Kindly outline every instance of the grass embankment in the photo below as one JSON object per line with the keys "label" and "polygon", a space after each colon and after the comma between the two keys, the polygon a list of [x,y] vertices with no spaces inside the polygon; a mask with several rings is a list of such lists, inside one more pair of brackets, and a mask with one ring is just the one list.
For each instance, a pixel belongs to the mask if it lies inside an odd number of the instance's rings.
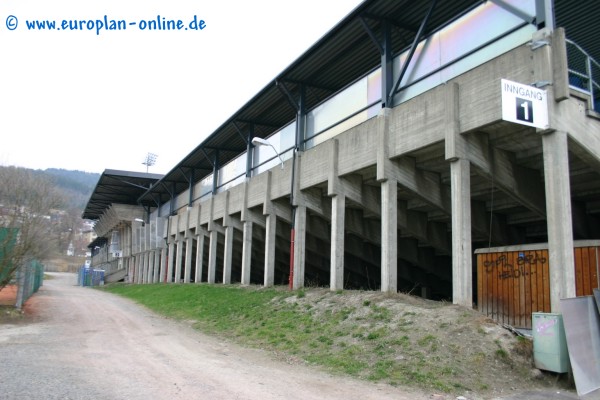
{"label": "grass embankment", "polygon": [[340,373],[372,381],[450,393],[483,392],[494,389],[481,370],[492,370],[495,375],[514,372],[515,377],[507,376],[499,379],[518,379],[528,367],[523,370],[511,358],[512,349],[505,345],[504,340],[518,341],[506,336],[501,340],[491,331],[497,327],[474,312],[446,304],[414,300],[404,295],[387,295],[371,292],[332,292],[320,289],[310,289],[292,292],[282,289],[267,289],[252,287],[204,285],[173,285],[107,285],[104,290],[128,297],[163,315],[180,320],[192,321],[194,327],[206,333],[233,340],[244,345],[264,349],[288,360],[305,362],[323,367],[334,373]]}

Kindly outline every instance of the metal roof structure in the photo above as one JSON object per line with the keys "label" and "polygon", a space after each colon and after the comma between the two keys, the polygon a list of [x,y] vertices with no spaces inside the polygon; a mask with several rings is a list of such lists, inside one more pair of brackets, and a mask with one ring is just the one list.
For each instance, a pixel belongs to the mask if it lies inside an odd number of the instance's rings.
{"label": "metal roof structure", "polygon": [[[432,0],[365,0],[287,68],[283,71],[185,157],[155,185],[139,196],[139,202],[148,206],[159,206],[169,201],[173,197],[192,186],[211,173],[247,151],[250,137],[266,138],[295,119],[301,91],[305,92],[304,109],[309,110],[381,65],[382,56],[376,42],[383,36],[385,23],[391,24],[391,36],[392,50],[394,56],[410,48],[424,18],[432,6]],[[600,59],[600,42],[591,27],[600,16],[600,9],[594,0],[555,0],[555,19],[557,27],[565,27],[567,36],[585,49],[595,59]],[[486,2],[485,0],[438,0],[423,31],[423,36],[428,36],[474,8]],[[495,3],[510,8],[504,0],[490,0]],[[533,23],[543,28],[543,22],[532,20],[523,23]]]}
{"label": "metal roof structure", "polygon": [[102,174],[82,214],[82,219],[98,220],[103,213],[114,203],[119,204],[138,205],[138,198],[147,191],[158,181],[164,176],[159,174],[144,173],[106,169]]}

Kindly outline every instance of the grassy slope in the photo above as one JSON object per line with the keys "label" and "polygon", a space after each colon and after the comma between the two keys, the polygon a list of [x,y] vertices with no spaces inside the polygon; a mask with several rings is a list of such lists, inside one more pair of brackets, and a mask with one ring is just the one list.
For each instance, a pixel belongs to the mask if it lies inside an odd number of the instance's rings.
{"label": "grassy slope", "polygon": [[310,289],[292,292],[280,288],[270,289],[251,287],[212,285],[121,285],[109,285],[104,289],[130,298],[165,316],[192,322],[196,329],[252,347],[262,348],[287,361],[302,362],[321,367],[332,373],[346,374],[357,378],[431,391],[466,395],[470,398],[485,398],[510,391],[552,387],[557,384],[552,376],[531,377],[531,341],[515,337],[477,312],[451,305],[422,300],[401,294],[389,295],[376,292],[332,292],[322,289]]}

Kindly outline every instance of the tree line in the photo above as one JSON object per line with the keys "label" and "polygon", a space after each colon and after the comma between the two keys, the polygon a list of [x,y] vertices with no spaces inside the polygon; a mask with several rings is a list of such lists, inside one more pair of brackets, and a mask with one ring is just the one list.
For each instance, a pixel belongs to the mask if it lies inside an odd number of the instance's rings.
{"label": "tree line", "polygon": [[[81,195],[77,201],[73,202],[73,190],[65,190],[65,186],[57,184],[56,175],[26,168],[0,166],[0,289],[10,283],[17,268],[30,260],[43,261],[62,252],[66,248],[74,233],[82,224],[81,215],[86,202],[82,203],[81,198],[88,199],[95,185],[87,184],[87,195],[79,191]],[[83,185],[76,181],[72,186]],[[94,178],[97,182],[99,174]]]}

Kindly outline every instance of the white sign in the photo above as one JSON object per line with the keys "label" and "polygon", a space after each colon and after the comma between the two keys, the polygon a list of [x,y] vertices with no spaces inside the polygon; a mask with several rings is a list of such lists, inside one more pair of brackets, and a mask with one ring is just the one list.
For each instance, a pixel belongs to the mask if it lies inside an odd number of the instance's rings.
{"label": "white sign", "polygon": [[507,121],[538,128],[545,129],[549,127],[548,118],[547,92],[532,86],[522,84],[503,79],[501,81],[502,105],[502,119]]}

